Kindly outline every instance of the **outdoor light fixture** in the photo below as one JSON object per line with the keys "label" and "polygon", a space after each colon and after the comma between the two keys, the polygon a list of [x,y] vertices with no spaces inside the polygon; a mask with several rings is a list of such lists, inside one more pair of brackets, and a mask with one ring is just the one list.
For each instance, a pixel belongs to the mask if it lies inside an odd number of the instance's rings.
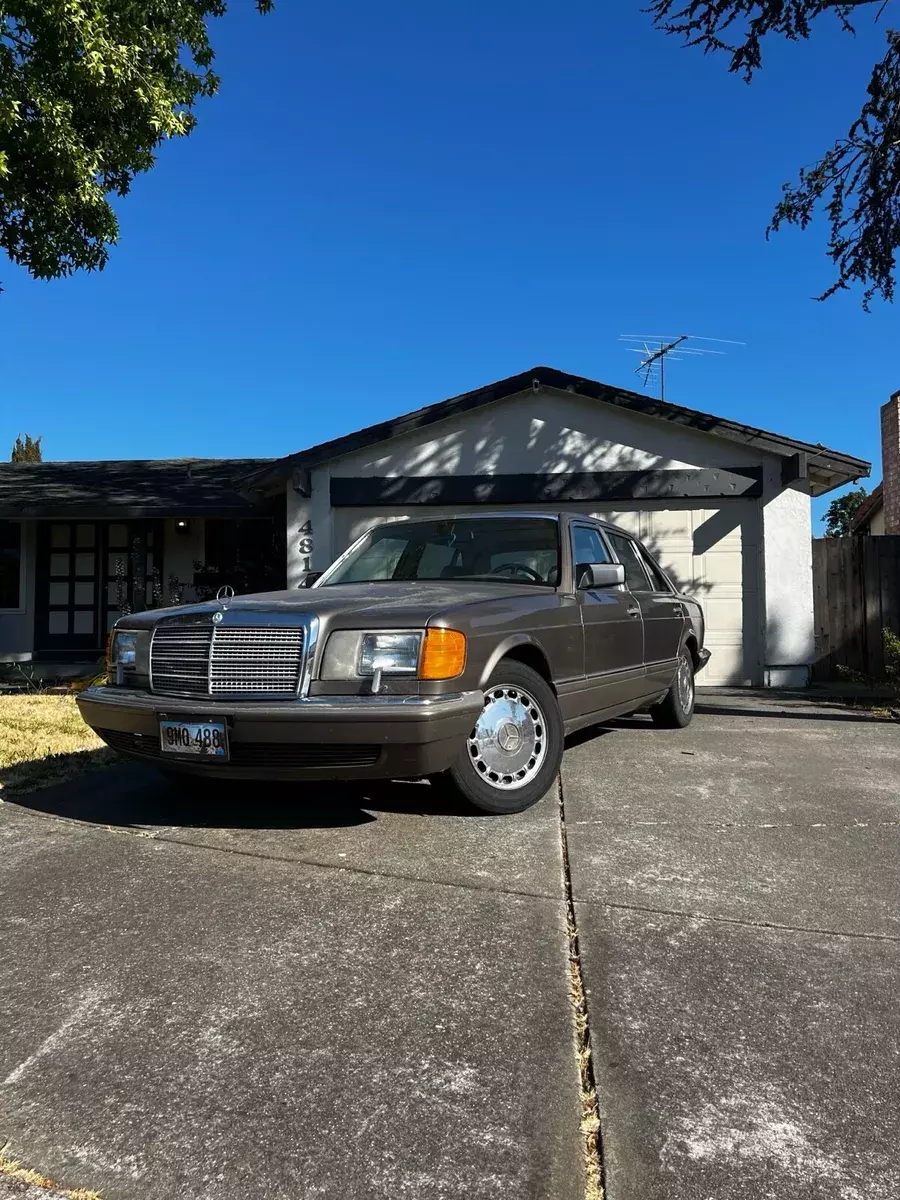
{"label": "outdoor light fixture", "polygon": [[185,518],[180,518],[175,520],[175,526],[177,534],[186,535],[190,530],[190,520]]}

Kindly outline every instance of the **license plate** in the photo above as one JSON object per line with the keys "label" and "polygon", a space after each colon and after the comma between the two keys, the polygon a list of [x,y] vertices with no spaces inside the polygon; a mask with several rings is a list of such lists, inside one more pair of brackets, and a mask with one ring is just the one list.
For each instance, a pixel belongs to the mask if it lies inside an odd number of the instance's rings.
{"label": "license plate", "polygon": [[229,756],[226,724],[221,722],[160,720],[160,729],[161,751],[166,754],[209,757],[227,761]]}

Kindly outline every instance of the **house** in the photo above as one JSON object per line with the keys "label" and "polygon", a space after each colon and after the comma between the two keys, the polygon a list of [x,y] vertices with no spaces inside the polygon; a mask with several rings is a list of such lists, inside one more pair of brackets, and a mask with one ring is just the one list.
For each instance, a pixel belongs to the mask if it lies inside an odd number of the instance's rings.
{"label": "house", "polygon": [[850,533],[862,535],[882,535],[886,534],[883,498],[883,486],[879,483],[866,498],[857,510],[850,522]]}
{"label": "house", "polygon": [[851,534],[870,535],[900,535],[900,392],[896,392],[881,409],[881,435],[883,482],[876,486],[854,515],[850,527]]}
{"label": "house", "polygon": [[[704,603],[711,660],[705,683],[795,685],[806,684],[813,645],[810,498],[869,474],[870,464],[852,456],[546,367],[537,368],[279,459],[0,465],[0,660],[96,656],[124,595],[135,608],[167,596],[170,577],[189,599],[193,588],[244,570],[250,557],[256,574],[294,589],[308,570],[322,569],[357,536],[377,520],[447,515],[471,507],[590,512],[611,518],[645,540],[678,587],[694,591]],[[193,563],[220,568],[198,574]]]}

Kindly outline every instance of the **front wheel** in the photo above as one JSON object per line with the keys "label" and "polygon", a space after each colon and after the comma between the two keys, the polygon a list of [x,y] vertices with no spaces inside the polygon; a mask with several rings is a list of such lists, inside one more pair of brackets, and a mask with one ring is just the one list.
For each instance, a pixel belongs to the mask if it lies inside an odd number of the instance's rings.
{"label": "front wheel", "polygon": [[683,645],[679,655],[675,679],[664,699],[650,710],[653,721],[657,726],[664,728],[684,728],[689,724],[693,716],[695,700],[694,664],[690,649]]}
{"label": "front wheel", "polygon": [[563,723],[556,697],[547,682],[532,669],[514,660],[504,660],[498,666],[485,690],[484,708],[458,757],[443,778],[472,805],[488,814],[508,814],[523,811],[537,802],[549,791],[558,771],[563,751]]}

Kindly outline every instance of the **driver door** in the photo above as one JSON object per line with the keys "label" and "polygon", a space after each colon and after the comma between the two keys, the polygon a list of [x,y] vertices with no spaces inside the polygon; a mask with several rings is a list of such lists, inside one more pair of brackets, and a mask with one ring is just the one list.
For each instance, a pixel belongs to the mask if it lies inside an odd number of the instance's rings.
{"label": "driver door", "polygon": [[574,523],[570,526],[575,586],[582,619],[585,657],[585,672],[593,711],[624,704],[644,694],[643,640],[644,636],[641,608],[624,586],[605,588],[579,588],[579,564],[613,562],[612,557],[599,527],[582,523]]}

